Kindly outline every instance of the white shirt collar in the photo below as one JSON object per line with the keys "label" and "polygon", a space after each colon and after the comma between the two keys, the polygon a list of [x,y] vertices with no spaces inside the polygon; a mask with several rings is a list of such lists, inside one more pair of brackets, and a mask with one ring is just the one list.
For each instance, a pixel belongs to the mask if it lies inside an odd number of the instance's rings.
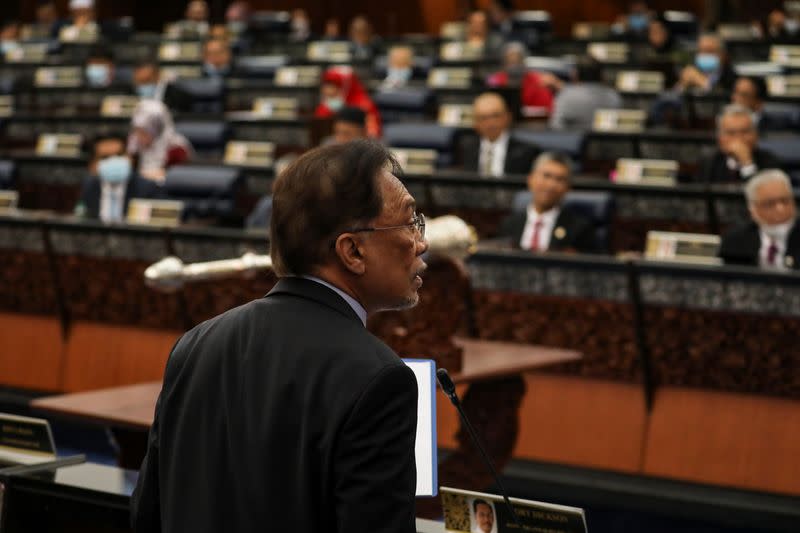
{"label": "white shirt collar", "polygon": [[365,327],[366,326],[367,316],[367,311],[357,300],[336,286],[324,280],[314,276],[306,275],[299,277],[314,281],[323,285],[331,289],[344,299],[357,315]]}
{"label": "white shirt collar", "polygon": [[508,143],[510,136],[507,130],[506,130],[493,142],[485,138],[481,138],[481,147],[483,148],[488,146],[492,146],[494,148],[501,148],[502,146],[504,152]]}

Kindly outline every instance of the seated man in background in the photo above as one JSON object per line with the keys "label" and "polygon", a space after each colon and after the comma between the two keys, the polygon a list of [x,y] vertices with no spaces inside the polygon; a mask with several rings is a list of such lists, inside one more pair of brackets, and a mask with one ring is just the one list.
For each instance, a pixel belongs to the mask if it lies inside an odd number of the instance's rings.
{"label": "seated man in background", "polygon": [[69,7],[71,17],[68,25],[62,27],[59,32],[59,39],[68,42],[88,40],[96,40],[100,33],[99,26],[96,21],[94,7],[94,0],[70,0]]}
{"label": "seated man in background", "polygon": [[554,152],[545,152],[538,156],[528,177],[528,187],[532,196],[530,204],[525,212],[511,214],[503,223],[498,236],[512,238],[512,247],[532,251],[563,251],[589,253],[596,251],[597,247],[594,229],[590,220],[574,210],[562,207],[563,200],[570,188],[572,162],[567,155]]}
{"label": "seated man in background", "polygon": [[115,66],[112,52],[109,48],[103,45],[93,45],[89,52],[84,73],[88,86],[94,88],[104,88],[108,87],[113,83],[115,74]]}
{"label": "seated man in background", "polygon": [[133,79],[134,89],[137,95],[142,98],[157,99],[162,99],[164,88],[161,82],[159,65],[154,62],[148,61],[138,64],[135,68],[133,74]]}
{"label": "seated man in background", "polygon": [[730,91],[735,80],[735,74],[729,62],[724,43],[720,37],[714,34],[702,34],[698,40],[694,64],[685,66],[681,71],[676,88],[682,91],[692,90],[702,92],[710,92],[716,89]]}
{"label": "seated man in background", "polygon": [[725,264],[752,265],[767,269],[782,270],[800,269],[800,232],[796,228],[796,208],[791,183],[788,176],[782,170],[770,169],[761,172],[751,178],[745,186],[745,195],[752,220],[723,236],[719,253]]}
{"label": "seated man in background", "polygon": [[351,45],[352,55],[355,60],[364,60],[371,59],[374,55],[380,43],[380,40],[374,33],[372,25],[366,17],[362,15],[358,15],[352,19],[348,30],[348,34]]}
{"label": "seated man in background", "polygon": [[156,199],[165,197],[162,188],[152,181],[142,178],[134,169],[131,156],[126,153],[126,144],[124,139],[115,137],[102,137],[94,141],[93,154],[89,167],[90,175],[84,182],[79,200],[75,208],[75,215],[90,218],[99,218],[104,222],[124,222],[130,198],[147,198]]}
{"label": "seated man in background", "polygon": [[622,107],[622,99],[615,89],[602,82],[602,70],[600,65],[597,61],[590,59],[579,64],[577,68],[577,82],[565,84],[559,91],[554,101],[552,114],[549,121],[549,126],[554,129],[590,130],[593,124],[595,112],[599,109],[616,109]]}
{"label": "seated man in background", "polygon": [[338,144],[349,142],[358,139],[363,139],[367,137],[366,126],[366,114],[362,109],[355,107],[343,107],[336,115],[334,119],[332,142]]}
{"label": "seated man in background", "polygon": [[718,147],[711,156],[699,162],[697,180],[702,183],[713,183],[740,182],[749,178],[763,168],[776,168],[780,166],[776,157],[770,152],[757,147],[758,139],[758,133],[750,110],[742,106],[734,104],[726,107],[717,119],[717,139]]}
{"label": "seated man in background", "polygon": [[61,28],[65,25],[65,21],[61,20],[59,16],[58,6],[54,0],[41,0],[37,2],[35,13],[35,21],[31,24],[26,26],[23,37],[25,40],[32,39],[44,39],[57,38]]}
{"label": "seated man in background", "polygon": [[477,97],[473,103],[474,127],[477,137],[467,137],[462,143],[461,163],[465,170],[479,173],[484,176],[493,177],[502,177],[508,174],[526,174],[539,151],[536,146],[529,145],[511,138],[510,131],[513,117],[502,97],[496,93],[486,92]]}
{"label": "seated man in background", "polygon": [[229,43],[225,40],[221,39],[211,39],[204,44],[203,57],[203,76],[211,78],[217,78],[226,76],[230,73],[231,69],[232,56]]}
{"label": "seated man in background", "polygon": [[9,21],[0,23],[0,61],[4,58],[7,53],[19,47],[20,35],[20,24],[16,21]]}
{"label": "seated man in background", "polygon": [[185,12],[184,19],[177,22],[171,28],[169,34],[170,38],[202,38],[208,35],[209,29],[209,10],[207,2],[203,0],[192,0],[187,5]]}
{"label": "seated man in background", "polygon": [[761,132],[775,129],[776,125],[772,125],[768,115],[764,115],[763,111],[764,103],[767,98],[767,85],[763,78],[750,76],[737,77],[731,97],[731,103],[739,105],[750,110],[757,128]]}
{"label": "seated man in background", "polygon": [[470,47],[482,49],[483,58],[496,58],[500,51],[503,41],[501,36],[490,32],[489,20],[485,11],[477,10],[470,13],[467,18],[467,26],[465,40]]}
{"label": "seated man in background", "polygon": [[386,77],[381,84],[381,89],[395,89],[407,86],[413,75],[413,70],[414,54],[413,49],[409,46],[398,45],[390,47],[387,58],[387,73]]}

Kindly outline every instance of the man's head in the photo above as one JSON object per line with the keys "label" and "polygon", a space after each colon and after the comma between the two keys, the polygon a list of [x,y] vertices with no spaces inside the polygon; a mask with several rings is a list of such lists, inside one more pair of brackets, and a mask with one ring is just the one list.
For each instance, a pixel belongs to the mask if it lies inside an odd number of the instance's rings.
{"label": "man's head", "polygon": [[372,29],[371,25],[366,17],[362,15],[358,15],[352,20],[349,27],[349,36],[350,40],[358,44],[364,45],[369,43],[372,38]]}
{"label": "man's head", "polygon": [[87,80],[92,87],[106,87],[112,83],[114,76],[114,62],[112,53],[108,47],[101,45],[94,45],[90,51],[86,63],[85,73]]}
{"label": "man's head", "polygon": [[207,41],[204,46],[203,60],[205,65],[219,71],[225,71],[230,68],[231,58],[231,53],[229,43],[221,39],[212,39]]}
{"label": "man's head", "polygon": [[207,3],[203,0],[193,0],[187,4],[185,15],[186,20],[197,22],[207,22],[209,17],[209,12]]}
{"label": "man's head", "polygon": [[670,37],[669,29],[667,27],[664,21],[660,19],[653,19],[649,21],[648,30],[648,42],[655,50],[660,50],[668,44]]}
{"label": "man's head", "polygon": [[70,0],[69,5],[70,14],[75,24],[81,25],[93,20],[94,20],[94,0]]}
{"label": "man's head", "polygon": [[790,179],[783,171],[776,169],[771,169],[760,172],[748,180],[745,186],[745,194],[752,219],[761,227],[777,226],[793,222],[796,216],[796,208]]}
{"label": "man's head", "polygon": [[503,50],[503,66],[505,70],[524,70],[525,60],[527,53],[526,47],[522,43],[516,42],[511,42],[506,44]]}
{"label": "man's head", "polygon": [[490,503],[481,499],[475,499],[473,502],[473,509],[478,528],[485,533],[491,532],[494,524],[494,510]]}
{"label": "man's head", "polygon": [[532,194],[532,204],[538,213],[543,213],[560,205],[570,188],[572,165],[570,158],[564,154],[556,152],[544,152],[538,156],[534,163],[533,168],[527,179],[528,188]]}
{"label": "man's head", "polygon": [[730,153],[732,145],[736,143],[743,143],[748,146],[751,150],[755,148],[758,141],[758,133],[752,116],[752,112],[747,108],[736,104],[732,104],[724,108],[722,113],[717,118],[717,139],[719,149],[724,153]]}
{"label": "man's head", "polygon": [[133,82],[137,93],[140,97],[147,98],[151,98],[155,97],[158,84],[160,80],[160,71],[157,63],[151,62],[144,62],[136,66],[133,73]]}
{"label": "man's head", "polygon": [[467,19],[467,35],[469,39],[477,39],[481,40],[487,38],[489,30],[488,18],[485,12],[480,10],[477,10],[470,13]]}
{"label": "man's head", "polygon": [[18,22],[14,21],[11,21],[0,24],[0,42],[15,42],[19,40],[20,34],[20,26]]}
{"label": "man's head", "polygon": [[488,10],[489,17],[494,24],[499,25],[510,19],[513,14],[514,8],[512,0],[493,0],[489,3]]}
{"label": "man's head", "polygon": [[732,94],[731,100],[733,104],[737,104],[748,109],[752,112],[760,112],[767,97],[767,86],[763,79],[758,77],[741,77],[736,80]]}
{"label": "man's head", "polygon": [[697,53],[695,59],[695,66],[704,73],[714,72],[720,70],[726,59],[725,45],[721,38],[715,34],[706,33],[701,35],[698,39],[697,44]]}
{"label": "man's head", "polygon": [[333,126],[333,138],[336,143],[344,143],[359,139],[366,139],[366,114],[362,109],[355,107],[344,107],[336,114]]}
{"label": "man's head", "polygon": [[37,24],[52,24],[58,20],[58,10],[55,1],[50,0],[39,1],[36,7],[35,16]]}
{"label": "man's head", "polygon": [[108,136],[104,137],[99,137],[94,140],[92,147],[92,157],[89,164],[89,170],[92,175],[98,175],[98,165],[103,161],[116,156],[128,157],[126,153],[126,140],[120,137]]}
{"label": "man's head", "polygon": [[475,100],[473,104],[474,120],[474,127],[479,136],[492,142],[496,141],[503,132],[507,131],[511,124],[512,120],[512,116],[506,105],[505,101],[499,94],[490,92],[479,95]]}
{"label": "man's head", "polygon": [[418,302],[418,293],[425,264],[420,257],[427,249],[414,200],[396,176],[399,168],[388,150],[376,142],[359,140],[343,144],[335,144],[313,150],[298,158],[276,179],[273,189],[273,210],[270,229],[271,253],[275,272],[280,276],[297,275],[317,275],[354,296],[370,312],[411,307]]}
{"label": "man's head", "polygon": [[390,48],[388,55],[388,60],[387,65],[389,69],[395,69],[400,70],[411,69],[413,65],[414,54],[412,47],[399,45]]}

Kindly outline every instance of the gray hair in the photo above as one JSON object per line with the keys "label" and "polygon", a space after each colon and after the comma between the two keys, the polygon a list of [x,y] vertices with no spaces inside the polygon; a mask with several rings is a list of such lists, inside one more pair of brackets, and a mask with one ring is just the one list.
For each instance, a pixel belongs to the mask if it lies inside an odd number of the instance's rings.
{"label": "gray hair", "polygon": [[759,188],[763,185],[772,182],[780,182],[784,183],[788,190],[792,192],[792,185],[789,176],[783,171],[779,169],[767,169],[756,174],[747,181],[744,188],[745,195],[748,205],[753,205],[756,201],[756,195]]}
{"label": "gray hair", "polygon": [[545,151],[538,156],[533,163],[532,167],[532,171],[537,170],[540,166],[549,162],[554,162],[560,164],[568,169],[568,178],[571,182],[571,178],[574,168],[573,160],[565,153],[556,151]]}
{"label": "gray hair", "polygon": [[723,109],[716,119],[717,129],[719,133],[723,119],[730,116],[745,116],[749,118],[753,127],[755,128],[755,123],[753,118],[753,114],[751,110],[739,104],[729,104],[723,108]]}
{"label": "gray hair", "polygon": [[521,54],[524,56],[528,56],[528,50],[526,46],[520,42],[514,41],[506,44],[503,49],[503,54],[504,56],[509,53],[514,52]]}

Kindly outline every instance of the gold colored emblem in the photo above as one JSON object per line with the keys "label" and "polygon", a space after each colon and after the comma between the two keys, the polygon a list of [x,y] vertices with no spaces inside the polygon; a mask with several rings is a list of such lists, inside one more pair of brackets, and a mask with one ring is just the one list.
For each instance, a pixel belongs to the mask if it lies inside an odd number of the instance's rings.
{"label": "gold colored emblem", "polygon": [[563,239],[566,235],[566,231],[563,227],[559,226],[554,231],[554,236],[558,239]]}

